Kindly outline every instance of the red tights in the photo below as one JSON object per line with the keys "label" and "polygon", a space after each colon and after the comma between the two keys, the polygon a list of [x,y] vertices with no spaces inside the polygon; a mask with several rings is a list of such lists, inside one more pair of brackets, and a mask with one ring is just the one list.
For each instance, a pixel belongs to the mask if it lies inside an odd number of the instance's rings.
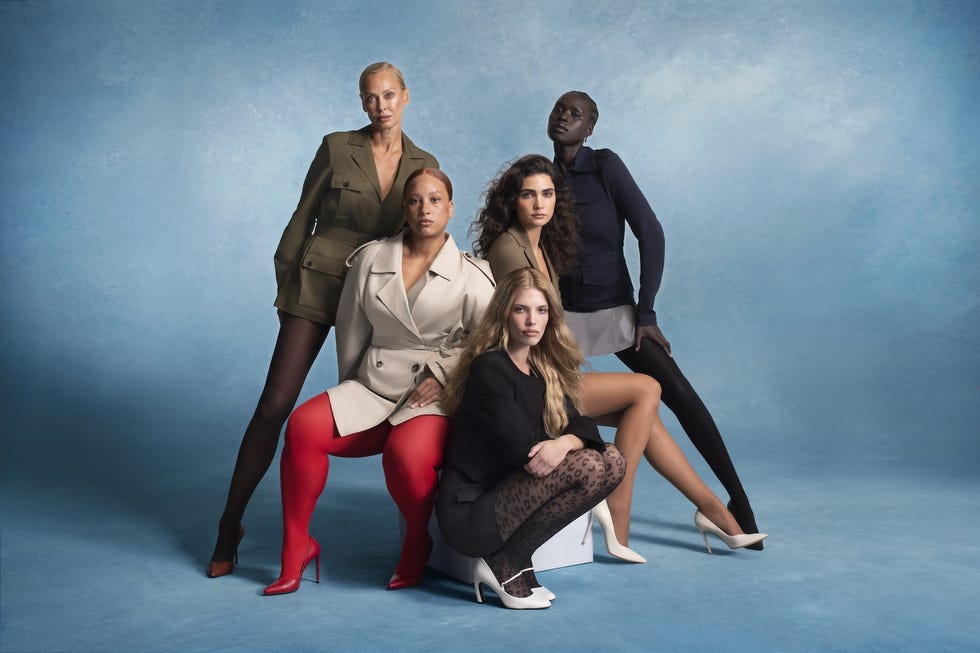
{"label": "red tights", "polygon": [[281,488],[284,526],[281,579],[298,578],[301,574],[309,542],[309,525],[315,505],[325,485],[329,468],[329,456],[364,457],[381,453],[387,487],[407,524],[406,534],[396,575],[403,578],[420,577],[431,548],[428,527],[437,485],[437,471],[441,466],[444,445],[451,429],[450,419],[439,416],[419,416],[395,426],[386,421],[370,429],[345,436],[338,436],[328,395],[323,393],[304,403],[293,412],[287,423],[284,449],[281,461]]}

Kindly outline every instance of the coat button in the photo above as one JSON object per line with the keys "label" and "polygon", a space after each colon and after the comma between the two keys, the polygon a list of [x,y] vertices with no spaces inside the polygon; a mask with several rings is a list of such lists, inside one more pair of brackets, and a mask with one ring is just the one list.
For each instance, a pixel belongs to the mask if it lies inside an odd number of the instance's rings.
{"label": "coat button", "polygon": [[412,366],[411,371],[414,373],[419,371],[420,367],[420,365],[416,363]]}
{"label": "coat button", "polygon": [[345,181],[343,184],[344,189],[345,188],[349,187],[349,182]]}
{"label": "coat button", "polygon": [[376,362],[376,367],[379,368],[383,367],[383,362],[379,360],[379,361]]}

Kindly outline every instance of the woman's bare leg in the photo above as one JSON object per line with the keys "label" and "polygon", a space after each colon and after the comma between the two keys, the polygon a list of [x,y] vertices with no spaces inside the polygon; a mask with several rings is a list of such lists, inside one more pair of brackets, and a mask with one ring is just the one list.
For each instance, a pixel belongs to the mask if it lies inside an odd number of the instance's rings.
{"label": "woman's bare leg", "polygon": [[583,375],[581,402],[582,413],[594,416],[600,424],[617,427],[615,443],[626,459],[627,467],[623,481],[606,499],[612,516],[617,539],[623,546],[628,546],[632,493],[640,458],[645,456],[650,465],[681,492],[710,520],[730,534],[739,534],[743,531],[725,506],[695,472],[659,417],[660,385],[648,375],[623,373],[591,373]]}
{"label": "woman's bare leg", "polygon": [[630,515],[633,487],[638,466],[651,438],[650,425],[657,417],[660,393],[658,383],[649,376],[629,373],[590,373],[582,376],[581,408],[583,413],[597,418],[600,424],[617,426],[615,444],[626,460],[626,470],[623,480],[606,499],[612,517],[617,539],[621,545],[627,546],[630,523]]}

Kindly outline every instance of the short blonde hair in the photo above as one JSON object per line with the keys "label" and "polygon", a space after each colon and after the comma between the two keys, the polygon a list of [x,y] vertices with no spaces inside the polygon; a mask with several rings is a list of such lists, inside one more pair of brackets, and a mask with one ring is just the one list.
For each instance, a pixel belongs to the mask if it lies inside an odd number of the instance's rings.
{"label": "short blonde hair", "polygon": [[373,63],[365,68],[362,72],[359,78],[359,89],[360,93],[364,92],[366,81],[370,76],[384,72],[392,72],[395,76],[402,90],[407,89],[403,74],[397,67],[390,63],[382,61]]}

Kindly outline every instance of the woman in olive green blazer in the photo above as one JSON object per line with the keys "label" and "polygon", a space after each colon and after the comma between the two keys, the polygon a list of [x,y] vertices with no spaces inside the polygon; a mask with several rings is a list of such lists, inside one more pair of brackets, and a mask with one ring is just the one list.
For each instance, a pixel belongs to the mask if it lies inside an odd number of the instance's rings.
{"label": "woman in olive green blazer", "polygon": [[370,240],[393,234],[402,224],[401,196],[405,181],[412,172],[423,167],[439,167],[435,157],[415,145],[401,130],[402,115],[410,97],[401,72],[389,63],[379,62],[365,68],[359,81],[362,107],[371,123],[358,131],[338,132],[325,136],[305,179],[299,203],[285,229],[274,257],[278,291],[275,303],[279,313],[280,329],[265,385],[254,414],[243,437],[208,572],[212,578],[232,573],[238,544],[245,532],[240,523],[247,503],[275,456],[282,426],[294,406],[307,375],[334,322],[346,268],[343,262],[358,246]]}

